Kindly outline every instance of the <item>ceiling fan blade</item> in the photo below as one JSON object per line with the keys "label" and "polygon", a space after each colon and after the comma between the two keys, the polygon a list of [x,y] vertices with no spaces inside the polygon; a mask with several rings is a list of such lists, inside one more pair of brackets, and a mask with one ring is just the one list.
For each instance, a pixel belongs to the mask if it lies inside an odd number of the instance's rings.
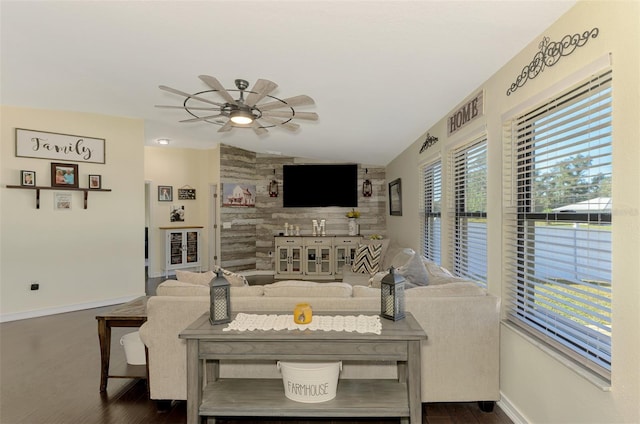
{"label": "ceiling fan blade", "polygon": [[280,101],[275,101],[255,106],[261,111],[276,109],[283,107],[292,106],[296,106],[309,105],[314,104],[314,100],[310,97],[306,95],[300,95],[294,97],[283,99]]}
{"label": "ceiling fan blade", "polygon": [[201,75],[198,77],[213,89],[217,91],[220,96],[227,102],[231,104],[236,105],[236,101],[228,92],[217,79],[211,76],[205,75]]}
{"label": "ceiling fan blade", "polygon": [[263,113],[263,116],[273,117],[290,118],[297,119],[318,120],[318,114],[313,112],[297,112],[293,113],[289,110],[290,111],[267,111]]}
{"label": "ceiling fan blade", "polygon": [[[188,109],[193,110],[202,110],[217,111],[221,110],[220,108],[206,107],[188,107]],[[184,106],[180,106],[160,105],[155,105],[155,107],[159,108],[178,109],[183,109],[184,111],[185,107]]]}
{"label": "ceiling fan blade", "polygon": [[245,101],[245,104],[251,107],[261,100],[279,86],[275,83],[268,80],[262,79],[258,79],[251,90]]}
{"label": "ceiling fan blade", "polygon": [[224,106],[224,104],[214,102],[204,98],[197,96],[169,87],[160,84],[159,88],[165,91],[172,92],[170,93],[176,94],[187,97],[207,103],[212,104],[218,106]]}
{"label": "ceiling fan blade", "polygon": [[231,120],[227,121],[218,131],[219,132],[227,132],[232,130],[233,128],[233,124]]}
{"label": "ceiling fan blade", "polygon": [[260,126],[260,124],[256,121],[258,120],[254,120],[250,125],[254,132],[258,135],[263,135],[269,132],[268,131],[268,130]]}
{"label": "ceiling fan blade", "polygon": [[282,122],[276,119],[273,119],[269,117],[263,116],[259,119],[263,119],[265,121],[275,125],[279,127],[285,128],[291,131],[295,131],[299,129],[300,125],[297,124],[292,122]]}
{"label": "ceiling fan blade", "polygon": [[192,122],[204,121],[205,120],[214,118],[219,117],[226,116],[222,114],[216,114],[218,115],[213,115],[200,117],[183,120],[179,121],[179,122],[183,123]]}

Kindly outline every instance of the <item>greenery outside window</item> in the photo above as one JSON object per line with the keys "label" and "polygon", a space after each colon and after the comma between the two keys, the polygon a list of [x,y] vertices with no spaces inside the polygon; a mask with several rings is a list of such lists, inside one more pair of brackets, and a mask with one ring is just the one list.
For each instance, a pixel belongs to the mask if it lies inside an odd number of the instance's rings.
{"label": "greenery outside window", "polygon": [[611,364],[611,232],[612,127],[611,122],[611,71],[606,71],[576,85],[545,102],[505,123],[505,152],[503,233],[505,237],[505,274],[509,289],[507,306],[508,320],[585,367],[606,378],[610,378]]}
{"label": "greenery outside window", "polygon": [[441,188],[442,190],[441,159],[424,166],[422,170],[423,197],[421,215],[421,221],[422,227],[421,231],[422,239],[422,255],[427,258],[439,264],[441,263]]}
{"label": "greenery outside window", "polygon": [[452,155],[450,175],[453,186],[453,191],[451,211],[453,225],[451,237],[451,251],[453,255],[453,273],[457,276],[463,277],[475,281],[483,287],[487,287],[487,196],[487,137],[482,137],[454,151]]}

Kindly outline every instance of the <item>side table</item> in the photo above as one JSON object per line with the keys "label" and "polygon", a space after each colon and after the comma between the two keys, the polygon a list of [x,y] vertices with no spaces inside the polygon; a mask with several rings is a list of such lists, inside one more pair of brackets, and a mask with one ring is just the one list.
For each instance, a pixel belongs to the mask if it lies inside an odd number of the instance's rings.
{"label": "side table", "polygon": [[142,296],[121,305],[103,314],[95,316],[98,322],[98,333],[100,346],[101,362],[100,392],[106,392],[108,378],[131,378],[148,379],[148,355],[145,346],[146,365],[128,365],[110,373],[111,327],[139,327],[146,321],[147,317],[146,312],[147,296]]}

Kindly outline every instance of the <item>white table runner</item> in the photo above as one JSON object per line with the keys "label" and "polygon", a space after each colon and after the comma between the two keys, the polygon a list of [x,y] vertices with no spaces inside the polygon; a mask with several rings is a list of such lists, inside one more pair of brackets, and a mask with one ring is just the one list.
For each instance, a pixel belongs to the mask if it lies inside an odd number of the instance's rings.
{"label": "white table runner", "polygon": [[336,331],[381,334],[382,324],[378,315],[371,316],[361,315],[356,316],[352,315],[346,316],[341,315],[337,316],[317,315],[313,315],[311,323],[307,324],[296,324],[293,319],[293,315],[261,314],[254,314],[238,313],[236,317],[223,331],[229,331],[234,330],[239,331],[272,330],[278,331],[287,330]]}

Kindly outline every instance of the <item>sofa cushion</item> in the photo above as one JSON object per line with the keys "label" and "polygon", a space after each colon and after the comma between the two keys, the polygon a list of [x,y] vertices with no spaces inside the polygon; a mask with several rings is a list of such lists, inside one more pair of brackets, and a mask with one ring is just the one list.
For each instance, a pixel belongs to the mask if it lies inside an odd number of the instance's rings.
{"label": "sofa cushion", "polygon": [[229,271],[218,266],[214,266],[214,271],[218,273],[218,270],[222,270],[224,276],[229,282],[231,286],[237,287],[248,286],[248,282],[245,276],[240,274]]}
{"label": "sofa cushion", "polygon": [[240,287],[236,286],[232,286],[230,289],[231,297],[252,297],[259,296],[257,297],[263,296],[264,292],[264,287],[259,285],[253,286],[242,286]]}
{"label": "sofa cushion", "polygon": [[200,272],[195,272],[180,270],[175,271],[177,281],[206,286],[209,286],[210,281],[215,277],[214,271]]}
{"label": "sofa cushion", "polygon": [[355,252],[354,261],[352,267],[352,271],[355,272],[373,274],[378,271],[383,245],[381,244],[359,244]]}
{"label": "sofa cushion", "polygon": [[406,290],[405,296],[410,297],[418,296],[439,297],[455,297],[478,296],[487,296],[487,291],[475,283],[470,281],[457,281],[449,284],[436,285],[432,286],[416,287]]}
{"label": "sofa cushion", "polygon": [[453,276],[449,271],[432,261],[422,257],[424,263],[428,273],[429,285],[439,285],[453,283],[453,282],[470,281],[466,279]]}
{"label": "sofa cushion", "polygon": [[157,286],[156,291],[156,295],[161,296],[209,296],[209,285],[195,284],[187,282],[174,280],[166,280]]}
{"label": "sofa cushion", "polygon": [[373,288],[364,286],[353,286],[353,297],[375,297],[380,298],[381,294],[380,289]]}
{"label": "sofa cushion", "polygon": [[364,245],[374,245],[381,244],[382,246],[382,250],[380,255],[381,259],[380,260],[380,264],[382,264],[385,257],[390,248],[390,244],[391,240],[389,239],[362,239],[359,243],[359,244]]}
{"label": "sofa cushion", "polygon": [[352,297],[352,286],[346,283],[340,283],[336,282],[328,283],[324,283],[296,280],[285,280],[263,286],[265,297]]}
{"label": "sofa cushion", "polygon": [[406,279],[405,288],[409,288],[428,285],[429,283],[428,273],[422,258],[420,255],[414,254],[407,262],[396,270],[397,274],[401,275]]}

